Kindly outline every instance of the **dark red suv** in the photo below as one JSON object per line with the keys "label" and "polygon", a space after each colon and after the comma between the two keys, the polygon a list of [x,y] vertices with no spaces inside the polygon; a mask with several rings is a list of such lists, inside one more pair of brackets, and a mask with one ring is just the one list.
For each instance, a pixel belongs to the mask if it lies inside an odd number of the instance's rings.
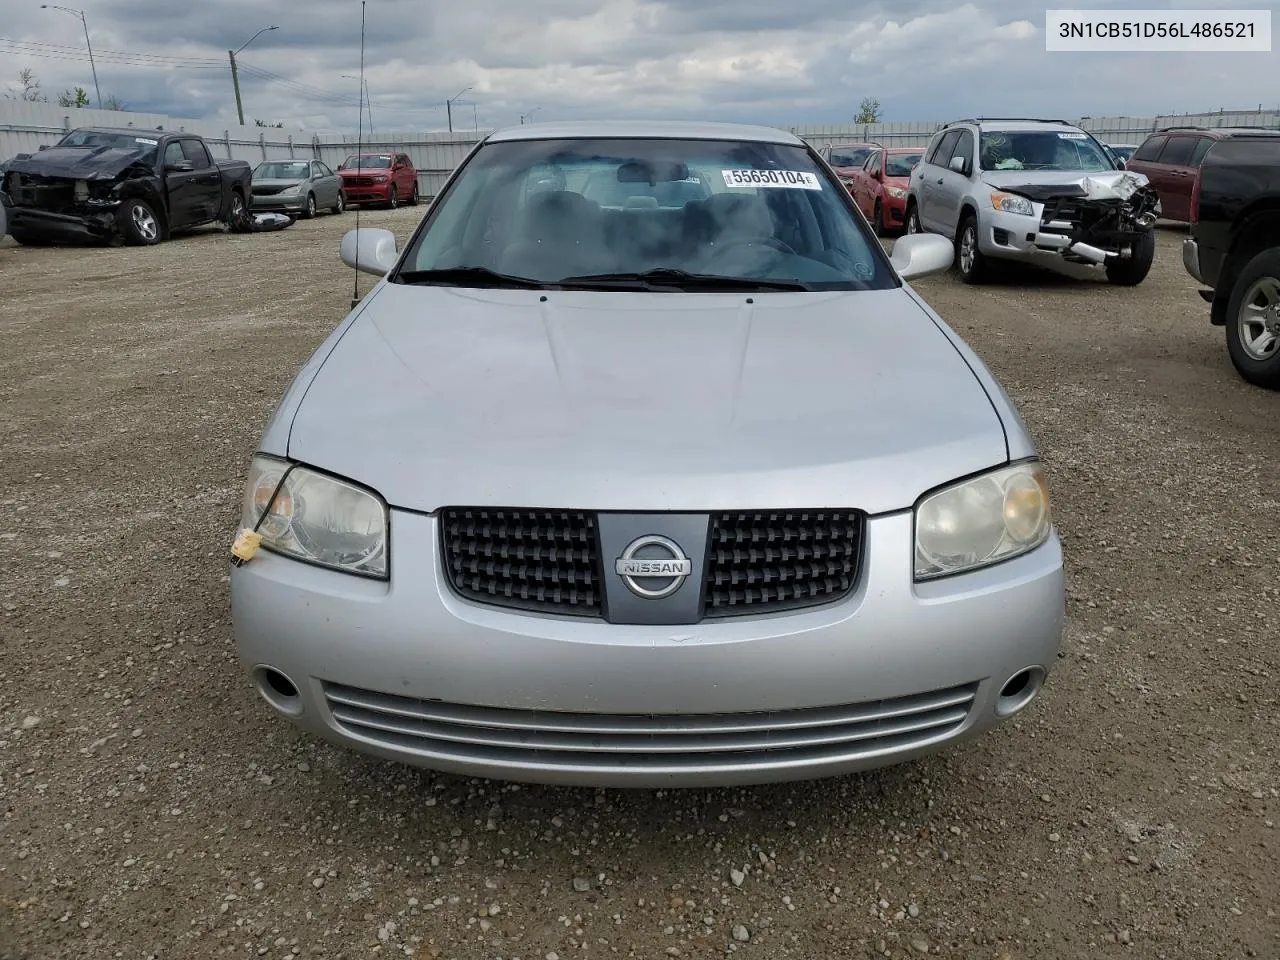
{"label": "dark red suv", "polygon": [[1159,198],[1161,219],[1189,223],[1192,191],[1201,160],[1212,145],[1229,132],[1228,128],[1171,127],[1160,130],[1149,136],[1125,163],[1126,169],[1146,175]]}
{"label": "dark red suv", "polygon": [[347,205],[377,203],[394,209],[401,201],[412,205],[418,202],[418,185],[416,169],[408,155],[400,152],[373,152],[349,155],[336,169],[342,181],[343,191]]}

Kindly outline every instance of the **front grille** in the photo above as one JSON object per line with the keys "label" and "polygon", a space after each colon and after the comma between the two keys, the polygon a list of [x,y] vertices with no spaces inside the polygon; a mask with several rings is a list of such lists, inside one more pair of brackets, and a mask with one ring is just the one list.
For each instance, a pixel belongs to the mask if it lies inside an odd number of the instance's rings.
{"label": "front grille", "polygon": [[445,567],[451,586],[462,596],[485,604],[577,616],[600,616],[602,612],[602,571],[595,515],[587,512],[459,507],[442,510],[442,542]]}
{"label": "front grille", "polygon": [[853,511],[719,513],[712,516],[705,573],[703,616],[720,617],[790,610],[832,602],[846,596],[856,584],[862,547],[863,514]]}
{"label": "front grille", "polygon": [[272,196],[278,194],[283,191],[286,187],[278,186],[264,186],[255,185],[251,187],[253,196]]}
{"label": "front grille", "polygon": [[326,682],[323,690],[334,721],[349,735],[389,749],[451,760],[559,768],[653,772],[704,769],[727,771],[771,763],[842,761],[909,750],[949,738],[960,730],[972,706],[978,685],[968,684],[917,695],[839,706],[750,713],[674,715],[609,715],[482,707],[395,696]]}
{"label": "front grille", "polygon": [[344,178],[344,186],[372,186],[379,182],[370,176],[352,176],[354,177]]}

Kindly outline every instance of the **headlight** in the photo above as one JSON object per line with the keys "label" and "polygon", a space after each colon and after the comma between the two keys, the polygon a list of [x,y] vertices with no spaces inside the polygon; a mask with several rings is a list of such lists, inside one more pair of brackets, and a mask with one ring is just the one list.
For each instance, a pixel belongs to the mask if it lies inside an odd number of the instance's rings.
{"label": "headlight", "polygon": [[302,187],[302,184],[297,184],[287,187],[280,191],[279,195],[284,196],[291,195],[295,195],[299,193]]}
{"label": "headlight", "polygon": [[1036,548],[1046,541],[1051,529],[1049,493],[1042,469],[1036,461],[1024,461],[956,484],[932,494],[919,503],[915,512],[915,579],[920,581],[970,570],[1008,559]]}
{"label": "headlight", "polygon": [[998,210],[1011,213],[1030,216],[1035,214],[1031,201],[1024,197],[994,191],[991,195],[993,207]]}
{"label": "headlight", "polygon": [[388,181],[388,177],[385,175],[378,175],[373,178],[375,183],[376,182],[380,183]]}
{"label": "headlight", "polygon": [[388,515],[385,503],[373,493],[355,485],[272,457],[258,454],[251,463],[242,512],[242,525],[262,534],[262,547],[287,556],[338,570],[369,577],[387,578]]}
{"label": "headlight", "polygon": [[894,199],[905,199],[907,195],[907,191],[900,187],[889,187],[887,192],[890,197]]}

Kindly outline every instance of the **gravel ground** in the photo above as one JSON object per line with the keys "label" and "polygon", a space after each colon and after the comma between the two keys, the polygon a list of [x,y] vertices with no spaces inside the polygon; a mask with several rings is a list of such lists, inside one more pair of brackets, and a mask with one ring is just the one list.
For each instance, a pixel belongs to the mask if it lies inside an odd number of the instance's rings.
{"label": "gravel ground", "polygon": [[[1001,730],[939,756],[864,776],[755,789],[633,792],[535,788],[433,775],[333,749],[302,736],[258,701],[235,660],[228,616],[227,553],[247,458],[282,389],[347,309],[353,278],[335,256],[351,213],[248,238],[207,231],[151,249],[33,250],[0,240],[0,636],[0,956],[5,960],[243,956],[497,958],[668,957],[1241,957],[1280,956],[1280,833],[1276,535],[1279,398],[1242,384],[1180,263],[1177,230],[1162,230],[1154,274],[1138,289],[1113,290],[1093,275],[1027,272],[975,290],[947,275],[918,287],[983,356],[1019,403],[1047,459],[1069,563],[1069,626],[1063,656],[1039,702]],[[406,236],[422,210],[361,214]]]}

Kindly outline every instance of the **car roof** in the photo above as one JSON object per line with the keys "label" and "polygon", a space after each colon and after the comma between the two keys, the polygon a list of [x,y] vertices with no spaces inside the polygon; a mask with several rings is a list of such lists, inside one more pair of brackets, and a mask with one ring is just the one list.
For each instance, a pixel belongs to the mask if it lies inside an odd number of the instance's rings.
{"label": "car roof", "polygon": [[1150,136],[1162,136],[1180,134],[1203,136],[1209,136],[1218,139],[1235,136],[1260,134],[1265,135],[1277,135],[1280,131],[1269,128],[1245,126],[1229,127],[1171,126],[1154,131]]}
{"label": "car roof", "polygon": [[1046,131],[1077,131],[1081,129],[1075,124],[1061,120],[1050,120],[1007,118],[975,118],[954,121],[945,126],[949,127],[967,124],[977,126],[980,130],[1016,132],[1041,130]]}
{"label": "car roof", "polygon": [[497,130],[488,137],[486,142],[556,139],[620,139],[627,138],[650,139],[697,139],[759,142],[803,146],[805,142],[795,135],[776,128],[743,124],[691,121],[563,121],[525,124]]}
{"label": "car roof", "polygon": [[185,134],[181,131],[167,130],[153,130],[145,128],[129,127],[109,127],[87,126],[75,128],[65,133],[83,132],[102,133],[135,136],[144,136],[150,138],[154,138],[167,135],[174,136],[198,136],[194,134]]}

